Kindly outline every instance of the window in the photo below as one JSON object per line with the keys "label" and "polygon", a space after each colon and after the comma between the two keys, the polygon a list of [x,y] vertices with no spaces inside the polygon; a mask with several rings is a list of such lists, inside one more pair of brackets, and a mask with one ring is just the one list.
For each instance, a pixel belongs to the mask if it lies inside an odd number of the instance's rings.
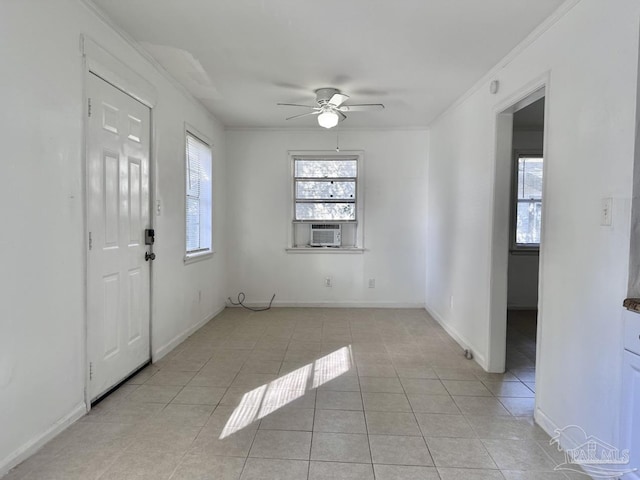
{"label": "window", "polygon": [[187,130],[186,138],[186,259],[212,252],[212,158],[210,146]]}
{"label": "window", "polygon": [[292,198],[293,202],[292,229],[292,247],[297,248],[313,247],[319,229],[328,229],[323,235],[328,235],[330,230],[337,233],[331,247],[354,248],[362,248],[362,209],[360,185],[362,165],[362,152],[356,152],[320,152],[295,154],[290,152],[293,173]]}
{"label": "window", "polygon": [[516,157],[515,202],[515,220],[514,245],[515,249],[528,249],[535,250],[539,249],[542,207],[543,165],[543,157],[539,154],[529,154],[517,153]]}
{"label": "window", "polygon": [[314,159],[296,158],[294,167],[295,197],[295,221],[331,222],[342,221],[356,221],[356,205],[357,159]]}

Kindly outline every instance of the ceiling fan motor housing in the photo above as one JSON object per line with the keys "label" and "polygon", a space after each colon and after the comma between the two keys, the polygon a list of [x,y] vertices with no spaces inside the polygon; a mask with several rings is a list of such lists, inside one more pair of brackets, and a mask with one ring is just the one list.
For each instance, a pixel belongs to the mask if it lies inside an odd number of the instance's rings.
{"label": "ceiling fan motor housing", "polygon": [[316,95],[316,101],[320,106],[327,104],[332,97],[338,93],[342,93],[338,89],[334,88],[320,88],[315,91]]}

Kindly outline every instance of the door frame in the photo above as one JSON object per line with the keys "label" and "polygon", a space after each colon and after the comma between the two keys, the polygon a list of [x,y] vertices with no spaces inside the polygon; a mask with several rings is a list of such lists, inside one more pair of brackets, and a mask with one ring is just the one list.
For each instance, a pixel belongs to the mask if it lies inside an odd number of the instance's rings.
{"label": "door frame", "polygon": [[[89,373],[88,324],[89,320],[88,287],[89,269],[88,230],[89,221],[88,214],[88,146],[89,120],[88,115],[88,90],[89,76],[93,74],[148,107],[150,111],[149,174],[149,198],[150,226],[154,228],[155,209],[151,208],[156,203],[155,181],[154,183],[156,168],[154,110],[157,100],[157,90],[153,85],[85,34],[81,34],[80,41],[83,67],[82,76],[82,94],[83,98],[82,121],[82,160],[81,164],[82,178],[83,212],[82,232],[84,253],[83,258],[83,273],[84,293],[83,297],[84,307],[83,337],[81,357],[83,362],[82,368],[85,376],[84,389],[84,399],[87,412],[91,410],[91,402],[89,384]],[[153,293],[153,267],[150,265],[149,282],[149,359],[152,359]]]}
{"label": "door frame", "polygon": [[536,386],[541,385],[538,381],[541,360],[540,355],[543,323],[542,319],[544,266],[546,235],[547,186],[549,123],[549,117],[551,93],[551,72],[546,73],[517,90],[494,108],[495,130],[493,193],[490,265],[489,320],[487,367],[488,372],[501,373],[505,371],[506,357],[508,262],[510,246],[510,234],[513,155],[512,149],[513,129],[513,113],[545,96],[543,156],[545,160],[543,167],[543,195],[541,229],[541,238],[539,254],[538,313],[536,351]]}

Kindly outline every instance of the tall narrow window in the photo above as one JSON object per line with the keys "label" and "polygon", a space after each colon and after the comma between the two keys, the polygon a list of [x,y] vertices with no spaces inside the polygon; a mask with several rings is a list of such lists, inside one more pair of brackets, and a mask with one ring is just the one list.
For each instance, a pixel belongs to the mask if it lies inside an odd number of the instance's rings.
{"label": "tall narrow window", "polygon": [[187,258],[212,252],[212,162],[211,147],[206,143],[188,131],[186,137],[186,254]]}
{"label": "tall narrow window", "polygon": [[518,154],[516,160],[517,176],[516,180],[515,217],[515,237],[514,241],[516,249],[539,249],[540,238],[542,207],[543,161],[542,155]]}

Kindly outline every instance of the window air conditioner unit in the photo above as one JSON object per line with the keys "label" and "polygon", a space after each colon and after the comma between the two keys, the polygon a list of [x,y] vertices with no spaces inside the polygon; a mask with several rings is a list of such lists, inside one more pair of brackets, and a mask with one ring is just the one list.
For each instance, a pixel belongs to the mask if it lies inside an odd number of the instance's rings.
{"label": "window air conditioner unit", "polygon": [[311,224],[311,246],[324,246],[335,247],[341,245],[341,224]]}

